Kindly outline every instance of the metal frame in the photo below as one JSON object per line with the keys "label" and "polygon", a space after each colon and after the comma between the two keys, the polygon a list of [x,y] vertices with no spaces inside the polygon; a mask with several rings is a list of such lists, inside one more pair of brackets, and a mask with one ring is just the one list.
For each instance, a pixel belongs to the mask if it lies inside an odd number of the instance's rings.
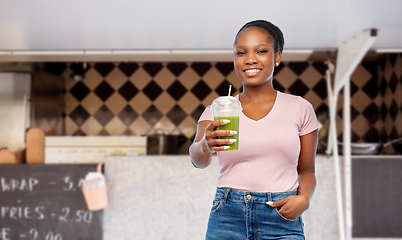
{"label": "metal frame", "polygon": [[[327,81],[327,85],[329,105],[330,130],[328,137],[328,145],[327,154],[333,153],[334,164],[336,177],[337,203],[338,213],[338,220],[340,240],[348,240],[352,239],[352,211],[351,188],[351,135],[350,100],[350,77],[357,66],[376,39],[377,33],[377,29],[368,29],[363,31],[358,35],[345,42],[341,43],[338,48],[335,77],[333,88],[332,85],[331,76],[334,72],[334,65],[328,60]],[[343,106],[343,150],[345,183],[344,188],[345,199],[343,198],[342,191],[340,165],[337,143],[336,116],[336,110],[338,97],[339,93],[342,88],[344,89],[343,95],[344,99]],[[343,200],[345,203],[345,209],[343,205]]]}

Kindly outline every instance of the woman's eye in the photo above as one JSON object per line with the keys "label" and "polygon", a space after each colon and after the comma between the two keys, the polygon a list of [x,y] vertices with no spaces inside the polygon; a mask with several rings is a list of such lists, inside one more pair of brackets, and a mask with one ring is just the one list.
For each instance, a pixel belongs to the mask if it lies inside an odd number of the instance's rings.
{"label": "woman's eye", "polygon": [[256,53],[263,54],[265,53],[269,51],[266,50],[261,50]]}
{"label": "woman's eye", "polygon": [[236,52],[236,55],[239,56],[246,54],[243,52]]}

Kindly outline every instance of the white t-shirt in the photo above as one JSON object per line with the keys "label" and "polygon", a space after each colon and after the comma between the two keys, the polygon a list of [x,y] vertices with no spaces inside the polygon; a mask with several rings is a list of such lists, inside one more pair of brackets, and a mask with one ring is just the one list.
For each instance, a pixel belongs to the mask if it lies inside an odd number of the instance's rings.
{"label": "white t-shirt", "polygon": [[[256,121],[249,118],[241,112],[239,119],[239,146],[238,150],[232,151],[217,151],[218,159],[221,167],[218,187],[223,187],[246,191],[259,192],[280,192],[296,190],[298,187],[298,175],[297,168],[300,149],[300,136],[310,133],[318,128],[318,122],[312,105],[306,100],[298,96],[287,94],[277,91],[277,96],[274,104],[270,112],[260,120]],[[213,121],[213,116],[210,110],[211,106],[208,106],[201,115],[198,122],[206,120]]]}

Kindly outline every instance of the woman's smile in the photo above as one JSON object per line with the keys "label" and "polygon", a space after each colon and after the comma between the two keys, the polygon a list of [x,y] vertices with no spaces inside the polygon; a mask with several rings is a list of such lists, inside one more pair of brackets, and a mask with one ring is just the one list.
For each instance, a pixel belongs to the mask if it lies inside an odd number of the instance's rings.
{"label": "woman's smile", "polygon": [[246,76],[249,77],[254,77],[258,75],[262,70],[261,68],[248,68],[242,71],[245,72]]}

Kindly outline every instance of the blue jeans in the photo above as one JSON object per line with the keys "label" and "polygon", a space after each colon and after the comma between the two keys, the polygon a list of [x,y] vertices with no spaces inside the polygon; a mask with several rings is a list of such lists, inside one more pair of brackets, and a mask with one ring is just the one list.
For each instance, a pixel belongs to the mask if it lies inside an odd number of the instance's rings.
{"label": "blue jeans", "polygon": [[301,216],[294,220],[284,218],[278,212],[281,207],[273,208],[266,204],[267,201],[276,201],[293,195],[297,195],[297,191],[277,193],[264,193],[246,192],[225,188],[217,188],[216,194],[210,214],[206,236],[206,240],[250,240],[277,239],[296,240],[305,239],[304,234],[304,225]]}

